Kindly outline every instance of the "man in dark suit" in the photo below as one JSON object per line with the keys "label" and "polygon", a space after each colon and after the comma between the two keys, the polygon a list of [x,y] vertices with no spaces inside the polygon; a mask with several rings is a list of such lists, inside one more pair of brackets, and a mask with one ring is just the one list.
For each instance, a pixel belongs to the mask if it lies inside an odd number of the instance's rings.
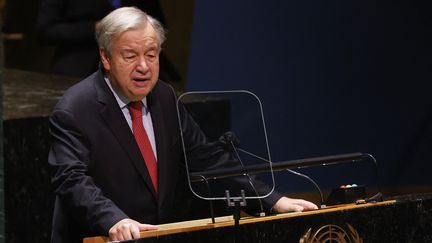
{"label": "man in dark suit", "polygon": [[[81,242],[83,237],[94,235],[109,235],[112,240],[125,240],[139,237],[139,231],[157,229],[154,225],[173,221],[178,213],[174,209],[183,152],[181,144],[180,129],[182,130],[188,159],[195,169],[212,168],[232,163],[229,153],[215,143],[209,143],[201,131],[184,109],[180,106],[181,125],[178,121],[176,107],[176,95],[170,87],[162,82],[158,82],[159,66],[159,55],[164,38],[164,30],[159,22],[138,9],[129,7],[115,10],[101,21],[96,33],[103,68],[69,89],[55,108],[50,119],[50,129],[53,141],[48,160],[55,172],[52,180],[56,195],[53,223],[52,242]],[[276,193],[263,200],[265,207],[279,212],[315,209],[315,205],[307,201],[282,197]],[[257,190],[265,190],[266,185],[260,184]]]}

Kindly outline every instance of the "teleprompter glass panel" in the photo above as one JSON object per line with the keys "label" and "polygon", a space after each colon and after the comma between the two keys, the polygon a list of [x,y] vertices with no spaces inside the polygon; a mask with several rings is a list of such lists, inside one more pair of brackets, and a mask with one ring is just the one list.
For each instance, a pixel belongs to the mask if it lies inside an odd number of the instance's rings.
{"label": "teleprompter glass panel", "polygon": [[[234,199],[260,199],[269,195],[274,189],[274,181],[271,164],[271,160],[266,132],[264,116],[261,103],[257,96],[247,91],[207,91],[205,92],[191,92],[183,94],[178,98],[177,107],[183,147],[185,154],[185,162],[191,190],[197,197],[208,200],[224,200],[228,197]],[[201,128],[202,134],[191,133],[190,124],[195,124]],[[198,146],[196,141],[201,141]]]}

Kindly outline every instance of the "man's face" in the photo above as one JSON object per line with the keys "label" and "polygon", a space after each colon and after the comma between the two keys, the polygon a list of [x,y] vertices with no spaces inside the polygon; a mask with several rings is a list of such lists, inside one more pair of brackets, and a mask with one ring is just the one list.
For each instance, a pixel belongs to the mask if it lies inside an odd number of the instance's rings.
{"label": "man's face", "polygon": [[156,33],[151,25],[147,24],[146,28],[141,28],[127,31],[112,40],[111,55],[108,54],[106,50],[100,49],[100,54],[102,63],[114,88],[119,91],[131,101],[135,101],[143,99],[153,88],[158,80],[159,70],[159,57],[160,47],[159,47]]}

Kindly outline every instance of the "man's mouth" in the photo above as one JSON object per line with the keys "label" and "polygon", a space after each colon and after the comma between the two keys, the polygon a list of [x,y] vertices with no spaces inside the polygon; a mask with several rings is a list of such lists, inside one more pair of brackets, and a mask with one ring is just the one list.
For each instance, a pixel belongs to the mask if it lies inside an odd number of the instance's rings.
{"label": "man's mouth", "polygon": [[150,78],[133,78],[133,80],[137,82],[141,82],[150,81]]}

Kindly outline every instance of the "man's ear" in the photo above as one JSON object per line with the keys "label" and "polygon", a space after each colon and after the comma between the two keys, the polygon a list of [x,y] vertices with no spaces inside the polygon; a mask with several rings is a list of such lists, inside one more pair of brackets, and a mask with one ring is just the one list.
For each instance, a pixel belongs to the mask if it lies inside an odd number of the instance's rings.
{"label": "man's ear", "polygon": [[109,55],[106,51],[105,49],[101,48],[100,47],[99,52],[102,64],[105,70],[108,71],[110,70],[110,62]]}

